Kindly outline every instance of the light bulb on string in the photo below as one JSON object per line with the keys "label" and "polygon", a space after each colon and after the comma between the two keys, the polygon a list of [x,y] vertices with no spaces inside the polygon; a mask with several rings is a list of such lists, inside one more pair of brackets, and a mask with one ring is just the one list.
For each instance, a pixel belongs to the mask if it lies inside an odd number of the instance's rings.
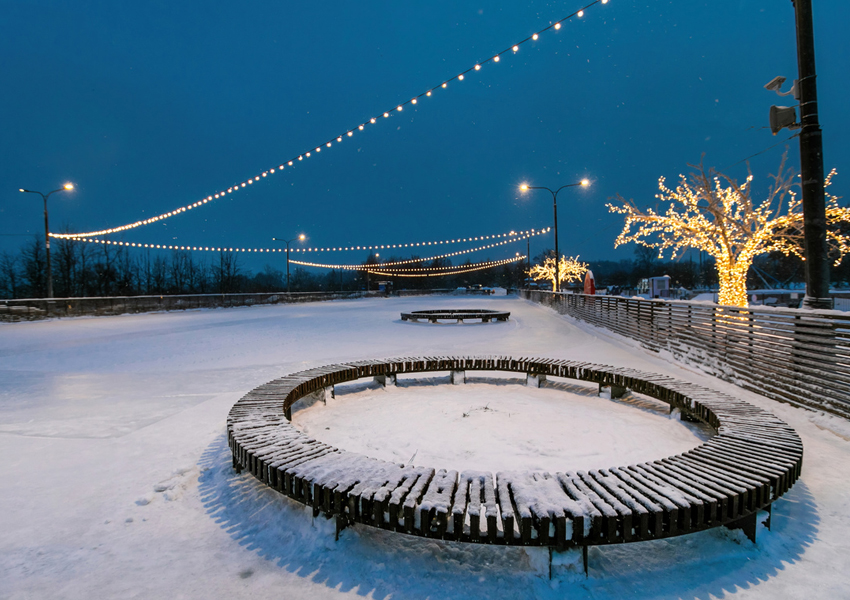
{"label": "light bulb on string", "polygon": [[[521,235],[511,239],[486,245],[443,254],[435,256],[402,260],[383,264],[384,267],[401,265],[462,255],[489,249],[525,239],[547,232],[552,228],[547,228],[539,231],[534,230],[524,231]],[[174,250],[187,249],[183,246],[171,245],[159,245],[107,240],[102,240],[95,238],[71,238],[71,241],[112,245],[130,247],[141,247]],[[362,265],[329,265],[320,263],[302,262],[297,264],[322,268],[363,269]],[[230,251],[239,252],[283,252],[276,248],[237,248]],[[318,248],[295,249],[291,252],[334,251],[343,250],[343,246],[342,247]],[[404,244],[405,247],[437,244],[439,242],[421,242]],[[200,251],[220,251],[220,249],[205,247],[191,247]],[[391,247],[385,244],[367,247],[370,250]],[[498,234],[493,236],[479,236],[483,238],[497,237],[505,234]],[[472,241],[473,238],[465,238],[457,241]],[[354,247],[345,247],[347,251]],[[400,243],[397,247],[403,247]]]}
{"label": "light bulb on string", "polygon": [[367,273],[395,277],[435,277],[460,274],[472,272],[509,264],[525,260],[525,256],[517,254],[515,257],[498,261],[490,261],[467,265],[462,265],[457,268],[450,268],[437,272],[411,273],[398,272],[394,270],[390,271],[383,270],[384,264],[378,268],[372,267],[364,269]]}
{"label": "light bulb on string", "polygon": [[[81,233],[49,233],[49,237],[69,239],[100,236],[124,231],[157,222],[210,202],[223,196],[245,188],[262,178],[267,178],[269,174],[276,174],[275,169],[269,169],[256,176],[223,191],[217,193],[197,202],[188,204],[181,208],[146,219],[120,226],[101,230]],[[598,3],[607,4],[609,0],[598,0],[569,16],[517,43],[509,46],[510,51],[517,52],[522,44],[530,40],[538,40],[541,33],[551,28],[559,30],[564,22],[575,16],[579,18],[583,17],[586,9]],[[466,72],[473,70],[478,71],[482,64],[477,62],[474,66],[443,82],[440,87],[446,88],[449,81],[456,78],[459,82],[464,80]],[[310,157],[312,153],[306,152],[288,161],[287,165],[292,166],[295,160],[302,161],[306,157]],[[434,87],[407,102],[415,105],[419,96],[431,97]],[[498,63],[506,50],[493,56],[490,60]],[[348,130],[336,138],[339,143],[344,135],[352,137],[352,130]],[[403,104],[396,105],[396,111],[403,110]],[[389,110],[382,113],[386,119],[390,116]],[[369,122],[374,125],[377,121],[373,116]],[[278,168],[278,173],[285,168],[282,163]],[[364,130],[364,125],[360,124],[357,129]],[[326,147],[331,147],[331,142],[325,142]],[[316,147],[315,152],[320,152],[322,148]]]}

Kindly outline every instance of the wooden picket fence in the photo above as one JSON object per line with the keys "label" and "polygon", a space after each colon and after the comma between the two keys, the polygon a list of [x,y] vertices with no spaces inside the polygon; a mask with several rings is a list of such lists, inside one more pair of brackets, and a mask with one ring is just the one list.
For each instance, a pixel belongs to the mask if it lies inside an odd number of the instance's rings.
{"label": "wooden picket fence", "polygon": [[522,297],[551,307],[559,312],[639,341],[643,346],[654,351],[669,351],[674,357],[722,379],[773,399],[828,412],[850,419],[850,314],[837,311],[752,307],[748,309],[682,301],[633,299],[616,296],[596,296],[521,290]]}

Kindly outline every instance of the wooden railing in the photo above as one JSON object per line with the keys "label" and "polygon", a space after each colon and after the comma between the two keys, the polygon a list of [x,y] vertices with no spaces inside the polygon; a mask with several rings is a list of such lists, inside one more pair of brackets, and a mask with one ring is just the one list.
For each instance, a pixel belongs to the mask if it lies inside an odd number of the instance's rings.
{"label": "wooden railing", "polygon": [[[161,295],[133,296],[15,299],[0,300],[0,321],[34,320],[52,317],[93,316],[177,310],[247,306],[267,304],[310,302],[371,297],[385,297],[386,293],[382,291],[362,291],[305,292],[290,292],[211,294]],[[453,289],[425,289],[421,290],[401,290],[392,292],[392,296],[403,296],[449,294],[458,293]]]}
{"label": "wooden railing", "polygon": [[595,296],[522,290],[521,297],[552,307],[557,311],[636,340],[649,350],[669,352],[675,357],[706,372],[773,399],[820,410],[850,418],[850,314],[834,311],[783,309],[752,307],[747,309],[681,301],[633,299],[614,296]]}
{"label": "wooden railing", "polygon": [[208,308],[247,306],[266,304],[309,302],[379,296],[384,296],[383,292],[351,291],[353,292],[295,292],[219,294],[164,295],[72,298],[0,300],[0,320],[25,320],[52,317],[92,316]]}

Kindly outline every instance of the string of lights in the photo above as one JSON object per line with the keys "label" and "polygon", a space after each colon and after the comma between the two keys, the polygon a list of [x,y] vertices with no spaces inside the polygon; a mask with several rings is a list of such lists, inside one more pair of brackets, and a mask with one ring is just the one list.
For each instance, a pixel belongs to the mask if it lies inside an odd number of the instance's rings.
{"label": "string of lights", "polygon": [[[444,271],[448,272],[463,269],[470,266],[474,266],[473,263],[460,265],[450,265],[426,267],[404,267],[398,268],[380,263],[376,264],[370,265],[364,265],[368,268],[365,270],[371,270],[367,267],[375,267],[386,271],[385,267],[390,266],[389,270],[392,274],[413,273],[418,273],[432,271]],[[487,261],[479,263],[474,263],[477,265],[490,264],[494,264],[501,261]],[[520,256],[518,252],[516,256]]]}
{"label": "string of lights", "polygon": [[[382,267],[395,266],[452,257],[489,249],[529,238],[549,230],[548,228],[531,234],[517,236],[511,239],[460,251],[427,257],[419,258],[413,258],[399,261],[395,261],[381,264]],[[369,265],[357,264],[329,264],[309,262],[290,259],[291,263],[309,267],[352,270],[368,270]]]}
{"label": "string of lights", "polygon": [[471,272],[487,269],[512,263],[526,259],[525,255],[519,256],[497,261],[491,261],[469,265],[463,265],[459,270],[447,270],[439,272],[415,274],[408,274],[393,272],[388,272],[377,270],[368,270],[368,273],[378,275],[397,277],[432,277],[461,274]]}
{"label": "string of lights", "polygon": [[322,247],[314,248],[310,247],[306,248],[294,248],[289,251],[292,253],[351,251],[394,249],[410,248],[443,245],[461,243],[466,243],[476,241],[483,241],[491,239],[507,238],[531,234],[545,232],[549,230],[548,228],[543,230],[513,231],[504,233],[444,240],[393,244],[379,244],[369,245]]}
{"label": "string of lights", "polygon": [[269,176],[282,172],[288,167],[293,167],[299,162],[317,155],[322,151],[342,142],[371,125],[376,125],[381,119],[385,119],[426,98],[456,82],[462,82],[468,74],[476,72],[489,63],[498,63],[503,56],[511,56],[517,53],[522,45],[539,40],[540,35],[550,31],[559,31],[563,24],[574,17],[582,18],[586,10],[598,4],[607,4],[609,0],[593,0],[584,7],[481,61],[421,93],[386,110],[324,142],[259,173],[243,181],[226,188],[221,188],[204,198],[192,203],[158,215],[116,227],[81,233],[49,233],[51,237],[62,239],[88,238],[117,233],[158,222],[182,214],[211,202],[249,187],[264,180]]}
{"label": "string of lights", "polygon": [[[108,240],[104,240],[96,238],[71,238],[69,241],[147,249],[208,252],[274,253],[287,253],[284,248],[255,248],[212,246],[201,246],[154,244]],[[386,264],[388,266],[452,257],[488,249],[527,239],[534,236],[546,233],[552,228],[546,228],[516,233],[508,239],[477,247],[431,257],[410,259]],[[312,266],[321,268],[342,269],[363,269],[365,265],[329,265],[302,261],[290,260],[290,262],[304,266]],[[467,240],[480,238],[463,238]],[[342,250],[341,246],[335,250]],[[295,250],[291,248],[290,253]]]}

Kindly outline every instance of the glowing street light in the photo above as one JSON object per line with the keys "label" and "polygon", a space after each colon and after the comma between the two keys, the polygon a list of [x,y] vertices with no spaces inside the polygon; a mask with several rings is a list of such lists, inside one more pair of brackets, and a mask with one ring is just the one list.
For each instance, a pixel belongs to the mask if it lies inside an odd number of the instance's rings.
{"label": "glowing street light", "polygon": [[560,273],[559,262],[560,258],[558,242],[557,200],[557,196],[560,191],[566,188],[579,186],[584,187],[588,187],[591,182],[587,179],[583,179],[579,182],[565,185],[554,191],[547,187],[535,186],[530,186],[524,183],[519,187],[522,192],[530,190],[540,189],[549,191],[553,197],[554,221],[555,253],[555,285],[554,287],[556,292],[560,292]]}
{"label": "glowing street light", "polygon": [[46,194],[36,191],[19,188],[19,192],[39,194],[43,198],[44,204],[45,241],[46,261],[47,293],[47,298],[53,298],[53,291],[50,252],[50,239],[48,221],[48,215],[47,200],[49,196],[56,192],[71,191],[75,188],[71,182],[63,184],[63,186]]}
{"label": "glowing street light", "polygon": [[304,241],[306,238],[305,234],[301,234],[295,238],[289,240],[285,240],[272,237],[273,241],[278,241],[285,242],[286,246],[286,274],[287,294],[291,293],[290,292],[290,270],[289,266],[290,252],[290,243],[294,241]]}

